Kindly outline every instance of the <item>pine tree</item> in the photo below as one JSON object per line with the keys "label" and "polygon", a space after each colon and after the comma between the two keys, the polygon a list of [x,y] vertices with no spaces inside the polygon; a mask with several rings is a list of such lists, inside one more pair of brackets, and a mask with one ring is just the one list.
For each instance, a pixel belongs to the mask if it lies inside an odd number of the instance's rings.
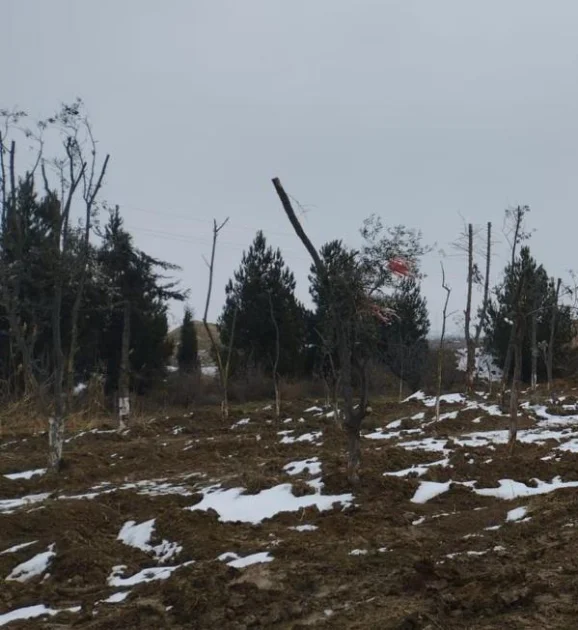
{"label": "pine tree", "polygon": [[[526,273],[523,292],[519,299],[519,310],[524,321],[524,332],[522,346],[522,380],[529,383],[531,374],[532,352],[532,337],[531,332],[532,316],[536,315],[536,340],[538,345],[549,340],[551,316],[556,300],[556,288],[554,280],[549,278],[545,269],[531,255],[529,247],[521,247],[519,258],[506,266],[501,284],[496,288],[494,299],[490,300],[485,330],[486,336],[486,347],[500,365],[504,362],[510,340],[513,318],[515,314],[513,304],[521,274]],[[567,307],[560,305],[556,317],[556,326],[554,348],[554,364],[560,366],[564,363],[564,358],[567,353],[567,345],[573,338],[571,310]],[[542,362],[538,362],[538,373],[540,377],[545,377],[545,368]]]}
{"label": "pine tree", "polygon": [[170,299],[183,300],[185,295],[178,287],[176,282],[168,281],[162,272],[178,270],[175,265],[156,259],[139,250],[134,246],[131,235],[124,229],[118,206],[111,214],[105,230],[102,246],[98,254],[102,282],[107,290],[107,320],[100,343],[101,356],[107,367],[107,385],[109,389],[116,387],[121,369],[121,355],[123,332],[127,321],[130,333],[129,346],[131,381],[140,392],[151,386],[155,378],[162,374],[172,350],[167,344],[168,323],[166,301]]}
{"label": "pine tree", "polygon": [[415,390],[420,387],[428,351],[427,335],[430,327],[426,300],[421,294],[420,284],[416,278],[409,277],[402,280],[392,295],[384,300],[386,306],[392,310],[395,314],[388,323],[380,325],[380,354],[383,361],[397,377],[406,382]]}
{"label": "pine tree", "polygon": [[179,368],[182,372],[194,372],[198,367],[198,341],[196,327],[193,318],[193,310],[187,306],[185,309],[183,320],[180,332],[180,342],[178,350],[177,357]]}
{"label": "pine tree", "polygon": [[248,251],[243,254],[241,265],[226,287],[226,302],[218,322],[221,344],[227,348],[232,334],[236,308],[237,312],[233,347],[236,353],[236,364],[247,369],[256,368],[271,374],[274,365],[276,353],[276,332],[272,314],[279,329],[280,347],[278,374],[282,376],[297,374],[302,368],[304,355],[305,331],[305,310],[295,297],[295,277],[287,267],[279,249],[275,250],[267,245],[263,232],[259,231]]}

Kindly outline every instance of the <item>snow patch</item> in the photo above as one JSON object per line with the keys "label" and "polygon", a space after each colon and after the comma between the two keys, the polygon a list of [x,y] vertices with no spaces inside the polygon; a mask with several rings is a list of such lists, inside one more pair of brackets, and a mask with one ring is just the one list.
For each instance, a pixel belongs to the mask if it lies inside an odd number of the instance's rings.
{"label": "snow patch", "polygon": [[353,498],[353,494],[331,495],[321,495],[319,491],[315,494],[297,497],[292,494],[292,484],[282,484],[252,495],[246,495],[244,488],[223,489],[214,487],[203,490],[203,499],[197,504],[186,509],[193,511],[205,511],[212,510],[216,511],[221,522],[244,522],[257,524],[282,512],[294,512],[306,507],[315,506],[321,511],[332,509],[334,504],[339,503],[344,507],[351,505]]}
{"label": "snow patch", "polygon": [[525,506],[519,507],[512,510],[508,511],[506,518],[506,521],[510,522],[514,522],[519,521],[525,518],[527,514],[528,508]]}
{"label": "snow patch", "polygon": [[314,531],[318,529],[318,527],[314,525],[309,524],[305,524],[301,525],[295,526],[288,528],[299,532],[310,531]]}
{"label": "snow patch", "polygon": [[12,571],[6,578],[7,581],[25,582],[35,577],[42,575],[47,569],[51,561],[56,556],[54,549],[55,545],[52,544],[48,547],[47,551],[37,554],[27,561],[22,563],[15,567]]}
{"label": "snow patch", "polygon": [[443,482],[422,481],[411,500],[414,503],[425,503],[431,499],[449,490],[452,482],[451,481]]}
{"label": "snow patch", "polygon": [[224,561],[231,559],[226,565],[236,568],[243,568],[255,564],[272,562],[274,558],[267,552],[261,552],[249,555],[250,556],[241,557],[232,552],[227,552],[218,557],[218,560]]}
{"label": "snow patch", "polygon": [[281,444],[290,444],[304,442],[308,442],[313,443],[317,440],[322,436],[322,430],[314,432],[303,434],[298,437],[294,437],[289,435],[285,435],[281,440]]}
{"label": "snow patch", "polygon": [[313,458],[292,462],[284,466],[283,470],[290,475],[296,475],[306,471],[312,475],[317,475],[321,474],[321,464],[316,456]]}
{"label": "snow patch", "polygon": [[35,469],[17,473],[13,473],[2,475],[6,478],[10,480],[18,480],[22,479],[29,480],[34,476],[38,476],[43,475],[47,472],[47,468],[41,468],[39,469]]}
{"label": "snow patch", "polygon": [[15,553],[22,549],[37,543],[39,541],[31,541],[33,542],[29,542],[16,545],[5,550],[1,552],[0,551],[0,555],[3,555],[11,553]]}
{"label": "snow patch", "polygon": [[55,609],[47,608],[44,604],[40,604],[17,609],[16,609],[0,615],[0,627],[14,621],[31,619],[47,615],[50,616],[54,616],[62,612],[71,612],[76,613],[80,611],[81,607],[79,606],[61,609]]}
{"label": "snow patch", "polygon": [[182,547],[176,543],[163,540],[159,545],[153,546],[149,545],[153,532],[156,519],[152,519],[139,524],[134,521],[128,521],[124,524],[119,533],[117,539],[127,545],[141,550],[149,554],[153,554],[158,561],[162,563],[167,561],[177,555],[182,551]]}

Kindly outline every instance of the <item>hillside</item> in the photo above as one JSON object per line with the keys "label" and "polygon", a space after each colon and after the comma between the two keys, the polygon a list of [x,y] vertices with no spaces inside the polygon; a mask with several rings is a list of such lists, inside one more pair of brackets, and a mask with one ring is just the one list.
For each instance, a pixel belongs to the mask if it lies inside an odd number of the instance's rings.
{"label": "hillside", "polygon": [[[199,348],[199,356],[202,366],[211,365],[210,357],[211,345],[209,337],[202,321],[194,321],[197,333]],[[181,327],[179,326],[168,333],[169,339],[174,342],[174,350],[173,360],[176,360],[176,352],[179,344]],[[216,324],[209,322],[209,326],[216,339],[218,340],[218,332]]]}

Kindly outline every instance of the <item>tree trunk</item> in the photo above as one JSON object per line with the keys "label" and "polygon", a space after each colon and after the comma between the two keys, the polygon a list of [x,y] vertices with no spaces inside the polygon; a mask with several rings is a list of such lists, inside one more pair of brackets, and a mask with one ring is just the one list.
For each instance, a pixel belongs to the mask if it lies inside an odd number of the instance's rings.
{"label": "tree trunk", "polygon": [[537,371],[539,352],[537,341],[537,315],[535,308],[531,318],[531,390],[536,392],[537,384]]}
{"label": "tree trunk", "polygon": [[470,394],[473,388],[475,365],[475,343],[470,331],[471,321],[472,293],[474,268],[473,259],[473,226],[470,222],[468,226],[468,262],[467,285],[467,296],[465,314],[465,336],[467,356],[466,357],[466,392]]}
{"label": "tree trunk", "polygon": [[510,398],[510,418],[509,441],[509,449],[510,455],[514,453],[515,446],[517,438],[518,422],[518,407],[522,361],[522,340],[523,336],[522,327],[522,321],[517,321],[516,326],[520,329],[516,332],[515,343],[513,351],[514,359],[514,370]]}
{"label": "tree trunk", "polygon": [[548,391],[551,391],[553,379],[553,361],[555,337],[556,325],[556,320],[558,309],[559,294],[561,285],[561,279],[558,278],[556,287],[555,302],[552,311],[550,326],[550,338],[547,350],[547,361],[546,365],[547,373]]}
{"label": "tree trunk", "polygon": [[[479,347],[481,335],[486,318],[489,299],[490,273],[491,265],[491,245],[492,223],[488,221],[487,226],[486,260],[486,267],[485,272],[483,297],[481,310],[475,333],[475,349]],[[491,374],[489,382],[491,393]]]}
{"label": "tree trunk", "polygon": [[340,381],[344,402],[344,425],[348,438],[348,477],[351,483],[356,483],[359,479],[360,455],[360,428],[367,411],[367,389],[366,366],[361,366],[360,373],[362,390],[360,403],[356,412],[353,405],[353,395],[352,372],[355,360],[350,333],[346,326],[351,322],[343,322],[337,307],[332,284],[325,266],[319,254],[313,245],[296,216],[289,198],[278,178],[274,178],[272,182],[278,195],[284,210],[294,230],[313,260],[320,280],[328,295],[330,310],[337,340],[337,347],[340,364]]}
{"label": "tree trunk", "polygon": [[217,362],[221,392],[221,415],[223,420],[228,419],[229,414],[228,391],[228,381],[235,331],[238,308],[238,301],[234,312],[231,336],[229,343],[227,359],[224,365],[221,354],[221,350],[208,323],[208,314],[212,292],[216,246],[219,233],[227,223],[229,219],[228,218],[219,225],[214,219],[213,226],[213,234],[211,256],[210,263],[208,263],[209,271],[209,280],[203,320],[204,327],[210,340],[211,346]]}
{"label": "tree trunk", "polygon": [[440,402],[442,385],[443,363],[443,356],[445,335],[447,316],[447,310],[451,292],[450,287],[446,285],[445,276],[445,270],[443,264],[441,264],[442,276],[442,287],[446,293],[446,297],[443,309],[442,328],[438,352],[438,363],[437,386],[437,391],[435,407],[435,418],[439,423],[440,415]]}
{"label": "tree trunk", "polygon": [[350,424],[346,424],[347,446],[348,463],[347,465],[349,482],[356,485],[359,481],[359,474],[361,462],[361,451],[360,426],[355,423]]}
{"label": "tree trunk", "polygon": [[272,372],[274,387],[276,419],[279,420],[281,411],[281,402],[279,382],[279,374],[278,369],[280,357],[280,332],[278,323],[276,319],[271,294],[269,293],[268,295],[271,319],[275,330],[275,356],[274,358]]}
{"label": "tree trunk", "polygon": [[130,417],[130,350],[131,328],[131,305],[130,300],[125,300],[123,307],[123,324],[121,348],[121,357],[118,388],[118,426],[119,430],[125,429]]}
{"label": "tree trunk", "polygon": [[[66,414],[66,409],[63,388],[64,366],[64,355],[62,350],[61,323],[62,291],[61,271],[58,267],[56,272],[57,276],[54,292],[52,315],[53,341],[54,365],[54,414],[49,421],[49,468],[53,471],[57,471],[61,466],[64,438],[64,429]],[[60,266],[60,259],[56,265]]]}

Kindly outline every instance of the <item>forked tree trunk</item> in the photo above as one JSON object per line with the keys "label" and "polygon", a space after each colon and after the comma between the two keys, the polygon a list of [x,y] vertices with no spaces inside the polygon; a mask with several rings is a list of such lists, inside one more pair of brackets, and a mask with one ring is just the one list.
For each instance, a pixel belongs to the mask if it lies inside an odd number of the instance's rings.
{"label": "forked tree trunk", "polygon": [[126,428],[130,419],[130,353],[131,331],[131,302],[127,298],[123,305],[123,323],[121,347],[121,356],[118,386],[118,429],[123,430]]}
{"label": "forked tree trunk", "polygon": [[77,290],[71,312],[71,323],[70,346],[67,359],[66,376],[66,391],[67,403],[69,407],[74,386],[75,366],[76,355],[78,351],[79,321],[80,310],[84,296],[84,292],[88,273],[88,263],[90,248],[90,234],[92,222],[92,212],[94,203],[102,185],[110,156],[106,155],[99,177],[93,189],[92,184],[96,155],[96,146],[93,141],[91,177],[87,183],[85,179],[85,191],[84,195],[85,207],[85,224],[82,245],[82,251],[79,263],[80,269],[80,275]]}

